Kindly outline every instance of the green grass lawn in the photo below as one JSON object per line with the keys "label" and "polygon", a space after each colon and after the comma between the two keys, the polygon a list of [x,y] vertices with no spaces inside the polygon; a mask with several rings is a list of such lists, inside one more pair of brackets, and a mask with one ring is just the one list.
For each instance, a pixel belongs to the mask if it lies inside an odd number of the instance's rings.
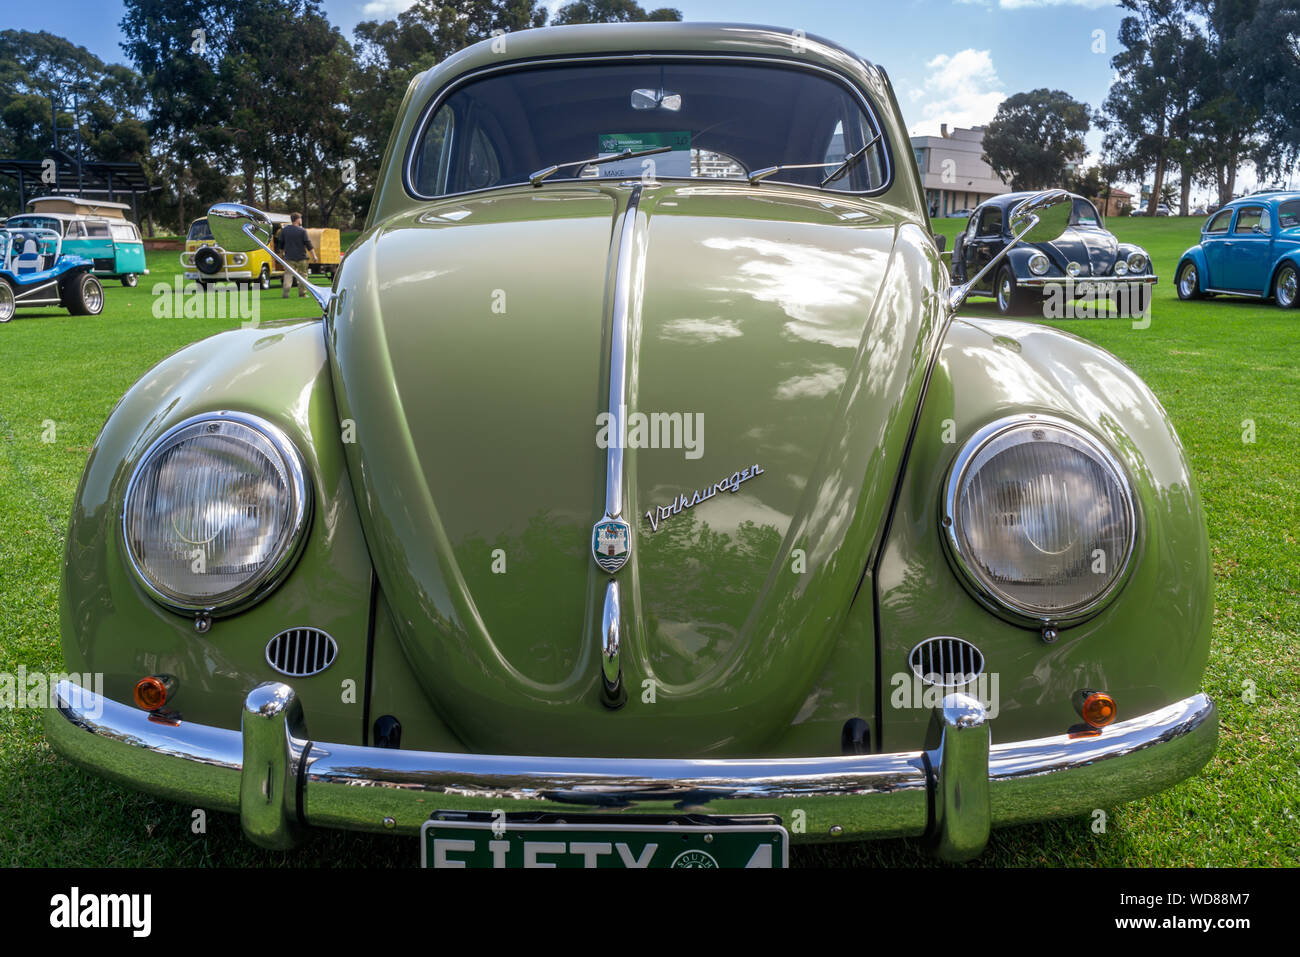
{"label": "green grass lawn", "polygon": [[[1117,220],[1110,224],[1120,237],[1147,247],[1161,276],[1149,329],[1119,319],[1053,322],[1117,354],[1150,383],[1174,421],[1190,457],[1206,506],[1216,577],[1215,631],[1205,687],[1221,708],[1220,750],[1203,774],[1160,795],[1112,809],[1105,834],[1094,834],[1088,818],[995,831],[981,865],[1171,866],[1296,864],[1300,839],[1300,706],[1300,371],[1300,310],[1284,313],[1270,304],[1224,300],[1183,304],[1174,295],[1171,276],[1179,253],[1196,240],[1200,219]],[[149,253],[150,276],[135,290],[108,283],[106,308],[99,318],[73,318],[60,311],[26,312],[0,330],[0,672],[62,670],[57,605],[63,541],[75,491],[90,446],[117,398],[150,366],[181,346],[237,324],[233,321],[154,318],[150,286],[177,273],[177,252]],[[205,835],[191,832],[191,807],[159,801],[83,773],[54,755],[42,738],[39,711],[0,709],[0,865],[411,866],[418,862],[417,840],[321,832],[295,853],[262,852],[244,840],[234,816],[210,812]],[[916,842],[795,848],[793,863],[873,866],[933,863]],[[261,294],[262,320],[313,315],[312,300],[281,300],[278,289]],[[987,299],[963,308],[965,314],[993,315]],[[935,225],[952,239],[961,223],[943,219]],[[1243,442],[1244,421],[1254,422],[1255,442]],[[1242,697],[1247,684],[1254,687],[1254,701]]]}

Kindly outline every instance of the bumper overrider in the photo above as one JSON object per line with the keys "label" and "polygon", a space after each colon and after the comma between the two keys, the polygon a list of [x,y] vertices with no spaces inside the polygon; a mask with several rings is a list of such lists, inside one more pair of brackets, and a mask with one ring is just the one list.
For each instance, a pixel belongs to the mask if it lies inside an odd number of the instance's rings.
{"label": "bumper overrider", "polygon": [[934,749],[883,754],[777,759],[658,759],[510,756],[410,751],[316,742],[307,737],[302,705],[288,684],[262,683],[245,698],[241,732],[184,722],[162,723],[144,712],[62,680],[45,722],[48,739],[56,751],[91,771],[165,798],[239,814],[248,839],[268,848],[291,848],[309,826],[415,834],[434,811],[702,813],[779,815],[797,841],[858,840],[891,837],[926,837],[941,857],[959,861],[981,853],[992,827],[1086,813],[1159,791],[1193,774],[1209,760],[1217,744],[1218,716],[1212,700],[1202,693],[1109,727],[1092,737],[1055,736],[991,746],[986,709],[972,696],[951,693],[934,712]]}

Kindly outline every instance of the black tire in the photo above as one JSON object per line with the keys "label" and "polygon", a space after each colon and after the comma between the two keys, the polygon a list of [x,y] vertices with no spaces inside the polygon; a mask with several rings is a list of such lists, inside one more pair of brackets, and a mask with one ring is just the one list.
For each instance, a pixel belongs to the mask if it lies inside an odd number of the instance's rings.
{"label": "black tire", "polygon": [[1009,265],[1003,265],[998,271],[994,286],[995,298],[999,312],[1005,316],[1017,316],[1026,314],[1029,310],[1029,298],[1018,285],[1014,274]]}
{"label": "black tire", "polygon": [[1286,309],[1295,308],[1300,300],[1300,272],[1294,264],[1289,262],[1283,264],[1278,270],[1274,278],[1272,291],[1275,302],[1281,308]]}
{"label": "black tire", "polygon": [[129,288],[137,287],[139,280],[138,274],[133,273],[124,275],[121,278],[122,285]]}
{"label": "black tire", "polygon": [[1181,266],[1175,278],[1175,287],[1179,299],[1185,301],[1199,299],[1204,296],[1199,287],[1199,277],[1197,268],[1194,262],[1188,261]]}
{"label": "black tire", "polygon": [[71,315],[97,315],[102,311],[104,303],[104,290],[98,279],[90,273],[85,273],[78,281],[70,282],[65,298],[65,306]]}
{"label": "black tire", "polygon": [[8,322],[14,317],[16,310],[16,303],[13,290],[7,280],[0,278],[0,323]]}
{"label": "black tire", "polygon": [[261,291],[268,291],[271,287],[271,278],[269,266],[264,263],[258,277],[258,286]]}

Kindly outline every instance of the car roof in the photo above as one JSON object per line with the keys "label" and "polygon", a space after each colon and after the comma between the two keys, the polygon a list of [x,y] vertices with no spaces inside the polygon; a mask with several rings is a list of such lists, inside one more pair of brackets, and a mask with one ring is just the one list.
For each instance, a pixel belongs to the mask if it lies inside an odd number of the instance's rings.
{"label": "car roof", "polygon": [[117,208],[125,210],[131,208],[130,204],[94,199],[88,199],[75,195],[53,194],[34,198],[27,200],[30,205],[45,202],[69,202],[82,205],[110,208]]}
{"label": "car roof", "polygon": [[[1014,206],[1035,195],[1036,191],[1021,191],[996,196],[980,204],[976,209],[981,209],[988,206],[996,206],[1004,210]],[[1091,203],[1087,198],[1075,193],[1068,193],[1071,199],[1083,199]]]}
{"label": "car roof", "polygon": [[648,21],[644,22],[570,25],[521,30],[478,42],[457,52],[412,80],[422,94],[431,92],[454,77],[485,66],[548,57],[591,55],[712,53],[722,55],[781,55],[822,65],[842,72],[878,69],[873,64],[833,41],[798,30],[765,25],[714,22]]}
{"label": "car roof", "polygon": [[1265,191],[1233,199],[1224,205],[1216,214],[1224,209],[1235,208],[1245,205],[1265,205],[1274,206],[1284,201],[1300,199],[1300,191]]}

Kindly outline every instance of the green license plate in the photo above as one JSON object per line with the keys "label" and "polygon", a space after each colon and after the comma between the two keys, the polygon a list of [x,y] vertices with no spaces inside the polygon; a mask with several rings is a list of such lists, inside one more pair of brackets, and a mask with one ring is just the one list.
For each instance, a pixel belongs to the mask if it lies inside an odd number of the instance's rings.
{"label": "green license plate", "polygon": [[421,867],[438,868],[788,868],[788,834],[778,819],[762,816],[752,818],[691,815],[661,821],[590,815],[538,815],[521,821],[506,815],[441,813],[423,824],[421,832]]}

